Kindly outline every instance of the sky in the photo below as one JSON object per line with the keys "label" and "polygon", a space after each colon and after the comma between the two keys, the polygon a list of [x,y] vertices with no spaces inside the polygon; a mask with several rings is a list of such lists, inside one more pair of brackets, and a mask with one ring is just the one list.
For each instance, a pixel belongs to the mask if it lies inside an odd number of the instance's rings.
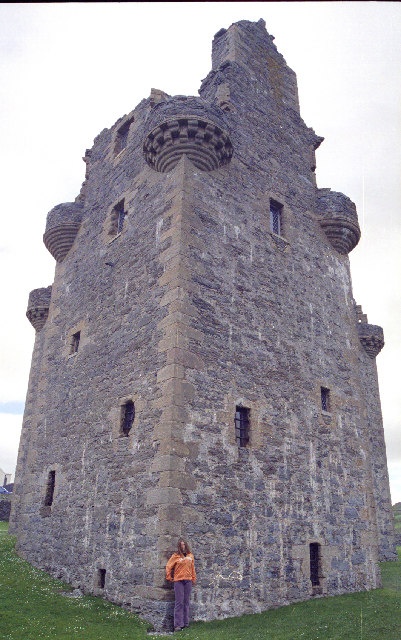
{"label": "sky", "polygon": [[317,187],[329,187],[350,197],[356,203],[363,237],[350,256],[354,298],[368,316],[369,322],[384,327],[385,345],[377,360],[393,504],[401,500],[401,396],[398,377],[401,359],[401,254],[400,250],[401,230],[401,2],[270,2],[94,3],[48,3],[0,4],[0,179],[2,202],[2,232],[0,238],[1,297],[3,310],[0,316],[0,469],[14,475],[35,332],[25,315],[30,290],[53,284],[55,263],[42,242],[47,213],[54,205],[75,200],[84,179],[85,167],[82,158],[98,133],[132,110],[155,87],[173,95],[197,95],[199,86],[211,68],[211,45],[214,33],[241,19],[256,21],[262,17],[280,52],[297,75],[302,118],[325,140],[317,152]]}

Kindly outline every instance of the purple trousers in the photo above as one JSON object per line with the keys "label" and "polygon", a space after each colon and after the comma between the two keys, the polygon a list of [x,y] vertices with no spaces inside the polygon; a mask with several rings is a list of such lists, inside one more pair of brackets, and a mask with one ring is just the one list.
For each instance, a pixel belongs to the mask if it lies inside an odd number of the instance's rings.
{"label": "purple trousers", "polygon": [[180,580],[174,582],[175,601],[174,614],[174,628],[182,628],[189,625],[189,610],[190,598],[192,587],[192,580]]}

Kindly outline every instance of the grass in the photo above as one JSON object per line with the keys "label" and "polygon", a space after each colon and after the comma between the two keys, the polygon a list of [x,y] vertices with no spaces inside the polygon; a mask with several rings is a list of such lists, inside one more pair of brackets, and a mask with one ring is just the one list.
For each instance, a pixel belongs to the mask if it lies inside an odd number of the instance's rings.
{"label": "grass", "polygon": [[395,528],[396,530],[401,529],[401,503],[398,503],[393,507]]}
{"label": "grass", "polygon": [[[63,640],[135,640],[157,638],[147,632],[148,626],[136,616],[99,598],[91,597],[69,598],[61,593],[70,591],[70,587],[31,566],[14,553],[14,539],[7,534],[7,523],[0,523],[0,640],[40,640],[45,638]],[[327,598],[315,599],[259,614],[206,623],[196,623],[176,636],[185,640],[401,640],[401,548],[399,548],[399,562],[382,563],[383,588],[378,590]]]}

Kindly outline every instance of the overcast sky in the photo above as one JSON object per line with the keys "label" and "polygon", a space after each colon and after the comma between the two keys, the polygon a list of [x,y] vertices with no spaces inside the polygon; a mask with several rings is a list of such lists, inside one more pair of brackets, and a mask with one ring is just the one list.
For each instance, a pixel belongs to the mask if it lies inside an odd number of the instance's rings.
{"label": "overcast sky", "polygon": [[384,327],[386,346],[377,358],[393,503],[401,500],[401,394],[399,390],[401,305],[401,186],[401,4],[397,2],[233,2],[0,4],[0,170],[3,226],[0,241],[1,292],[0,429],[0,469],[14,474],[35,331],[25,316],[29,291],[53,283],[55,262],[42,242],[47,212],[58,203],[75,200],[83,181],[85,168],[82,157],[96,135],[135,107],[154,87],[172,94],[197,95],[200,84],[211,68],[211,43],[215,32],[241,19],[256,20],[263,18],[280,52],[297,75],[302,117],[325,140],[317,152],[317,185],[345,193],[356,203],[363,237],[350,256],[354,296],[372,323]]}

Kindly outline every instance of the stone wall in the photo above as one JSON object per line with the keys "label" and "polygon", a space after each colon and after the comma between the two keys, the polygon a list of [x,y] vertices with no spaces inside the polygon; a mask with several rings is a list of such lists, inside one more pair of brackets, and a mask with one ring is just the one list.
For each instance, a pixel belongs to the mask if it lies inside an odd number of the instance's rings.
{"label": "stone wall", "polygon": [[[355,206],[344,195],[316,188],[314,151],[322,140],[300,118],[295,76],[276,49],[263,24],[243,21],[217,33],[213,45],[213,69],[201,85],[200,97],[170,96],[159,90],[99,136],[85,155],[86,177],[76,205],[56,206],[49,214],[44,243],[58,261],[50,301],[37,329],[16,477],[11,529],[17,533],[19,553],[33,563],[85,590],[125,605],[164,629],[171,624],[173,592],[164,579],[164,566],[180,535],[188,536],[196,557],[199,580],[192,600],[195,619],[208,619],[258,611],[310,597],[379,587],[378,559],[395,557],[384,442],[374,357],[383,345],[382,338],[372,347],[367,319],[361,332],[352,291],[348,255],[360,236]],[[237,442],[234,418],[243,409],[249,417],[248,442]],[[124,425],[127,402],[136,405],[132,429]],[[30,307],[30,321],[39,315]]]}

